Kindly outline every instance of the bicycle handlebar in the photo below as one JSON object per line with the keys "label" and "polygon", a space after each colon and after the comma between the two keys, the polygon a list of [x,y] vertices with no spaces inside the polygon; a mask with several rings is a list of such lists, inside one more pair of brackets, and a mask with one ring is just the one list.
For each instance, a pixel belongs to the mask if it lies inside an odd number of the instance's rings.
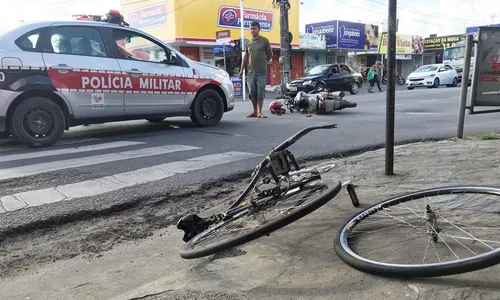
{"label": "bicycle handlebar", "polygon": [[303,129],[294,135],[292,136],[276,147],[271,151],[271,154],[280,151],[282,151],[292,145],[304,136],[310,132],[317,129],[330,129],[337,128],[337,124],[330,124],[328,125],[307,127]]}

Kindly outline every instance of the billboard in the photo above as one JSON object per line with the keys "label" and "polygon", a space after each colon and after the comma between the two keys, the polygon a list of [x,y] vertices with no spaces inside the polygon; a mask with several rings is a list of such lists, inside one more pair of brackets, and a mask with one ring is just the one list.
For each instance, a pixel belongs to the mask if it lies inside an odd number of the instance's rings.
{"label": "billboard", "polygon": [[331,49],[335,48],[340,49],[347,49],[364,50],[377,51],[379,42],[378,44],[379,37],[378,26],[369,24],[350,22],[338,20],[319,22],[305,25],[305,32],[315,34],[325,35],[326,39],[326,48]]}
{"label": "billboard", "polygon": [[471,100],[471,107],[478,106],[500,106],[500,28],[496,27],[480,27],[478,36],[480,37],[477,42],[474,69]]}
{"label": "billboard", "polygon": [[424,41],[424,46],[425,50],[424,51],[425,53],[430,52],[434,52],[442,50],[445,48],[451,47],[455,46],[457,42],[465,41],[467,35],[463,34],[459,34],[461,35],[451,35],[439,37],[429,38],[425,38]]}
{"label": "billboard", "polygon": [[324,35],[326,39],[326,48],[328,49],[337,48],[337,21],[328,21],[324,22],[320,22],[305,25],[305,32],[311,34]]}
{"label": "billboard", "polygon": [[[424,45],[422,36],[416,35],[400,34],[396,34],[396,54],[424,54]],[[383,33],[379,43],[379,47],[378,49],[380,54],[387,54],[387,46],[388,42],[387,33]]]}
{"label": "billboard", "polygon": [[378,26],[369,24],[358,23],[343,21],[338,21],[338,31],[337,40],[339,49],[355,49],[375,51],[378,49]]}
{"label": "billboard", "polygon": [[326,39],[325,35],[320,35],[309,33],[300,33],[299,40],[299,48],[302,49],[326,49]]}

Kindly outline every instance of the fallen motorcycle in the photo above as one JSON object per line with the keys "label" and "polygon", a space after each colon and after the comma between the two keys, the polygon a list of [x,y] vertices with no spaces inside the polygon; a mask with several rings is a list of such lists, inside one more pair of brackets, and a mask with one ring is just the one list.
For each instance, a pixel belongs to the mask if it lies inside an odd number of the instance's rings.
{"label": "fallen motorcycle", "polygon": [[295,111],[303,113],[311,113],[320,114],[329,113],[347,108],[353,108],[357,106],[357,102],[344,100],[345,92],[341,91],[333,92],[318,92],[314,90],[308,93],[301,91],[293,98],[285,95],[279,90],[277,89],[278,95],[277,99],[284,99],[279,103],[283,103],[292,114]]}

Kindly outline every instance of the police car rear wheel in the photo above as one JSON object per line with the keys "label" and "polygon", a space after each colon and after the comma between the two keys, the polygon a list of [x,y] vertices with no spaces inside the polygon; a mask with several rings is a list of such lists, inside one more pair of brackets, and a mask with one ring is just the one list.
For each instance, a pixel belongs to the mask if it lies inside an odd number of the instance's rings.
{"label": "police car rear wheel", "polygon": [[219,123],[222,118],[224,110],[224,106],[223,101],[220,95],[216,91],[211,89],[207,89],[198,94],[194,102],[191,113],[191,119],[196,125],[204,127],[208,127],[213,126]]}
{"label": "police car rear wheel", "polygon": [[65,129],[65,123],[64,114],[59,106],[49,99],[41,97],[36,97],[24,100],[15,110],[11,120],[11,129],[13,136],[17,138],[20,142],[29,147],[35,148],[49,146],[53,144],[62,137]]}

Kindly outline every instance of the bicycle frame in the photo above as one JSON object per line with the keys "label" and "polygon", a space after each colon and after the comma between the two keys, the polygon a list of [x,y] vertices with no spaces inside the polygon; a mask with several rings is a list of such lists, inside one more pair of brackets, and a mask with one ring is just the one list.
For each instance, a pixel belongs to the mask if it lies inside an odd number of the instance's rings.
{"label": "bicycle frame", "polygon": [[[331,125],[317,126],[313,126],[305,128],[300,131],[286,140],[276,147],[271,150],[262,162],[256,166],[255,170],[252,175],[252,178],[250,183],[240,196],[230,205],[226,212],[229,214],[233,214],[238,206],[242,203],[244,198],[247,196],[257,183],[258,179],[259,179],[263,169],[270,163],[272,155],[279,152],[284,151],[303,137],[310,132],[317,129],[332,129],[337,128],[337,124],[329,124]],[[292,162],[297,171],[293,173],[303,173],[308,172],[299,170],[299,167],[294,160]]]}

